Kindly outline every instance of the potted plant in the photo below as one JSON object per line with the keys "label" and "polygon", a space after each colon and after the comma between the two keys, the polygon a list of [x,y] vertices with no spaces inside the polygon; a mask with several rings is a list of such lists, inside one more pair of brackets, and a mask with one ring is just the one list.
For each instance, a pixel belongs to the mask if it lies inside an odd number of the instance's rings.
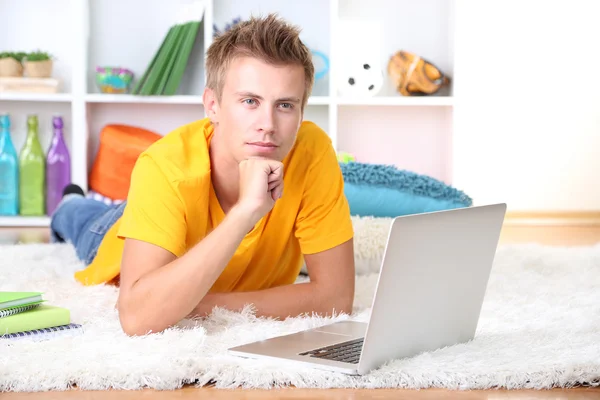
{"label": "potted plant", "polygon": [[50,77],[52,73],[53,63],[52,57],[50,54],[40,51],[36,51],[27,54],[24,58],[23,64],[25,73],[28,77],[45,78]]}
{"label": "potted plant", "polygon": [[2,52],[0,55],[0,77],[21,77],[23,74],[23,69],[22,60],[26,53],[18,52]]}

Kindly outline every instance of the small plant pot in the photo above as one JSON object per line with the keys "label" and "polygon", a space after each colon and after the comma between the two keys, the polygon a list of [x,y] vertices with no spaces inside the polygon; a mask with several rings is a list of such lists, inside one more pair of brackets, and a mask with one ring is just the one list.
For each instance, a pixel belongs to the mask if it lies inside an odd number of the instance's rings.
{"label": "small plant pot", "polygon": [[22,64],[13,58],[9,57],[0,59],[0,77],[21,77],[23,74],[23,68]]}
{"label": "small plant pot", "polygon": [[24,65],[25,73],[28,77],[41,78],[47,78],[51,77],[53,66],[52,60],[45,60],[41,61],[24,61]]}

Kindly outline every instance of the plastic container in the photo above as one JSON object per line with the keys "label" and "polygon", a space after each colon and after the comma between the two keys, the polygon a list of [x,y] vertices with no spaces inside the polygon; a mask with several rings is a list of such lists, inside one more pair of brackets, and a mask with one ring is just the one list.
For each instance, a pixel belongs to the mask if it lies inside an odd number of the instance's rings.
{"label": "plastic container", "polygon": [[127,93],[129,90],[130,85],[133,79],[133,72],[127,69],[118,67],[96,67],[96,82],[99,88],[102,93],[120,94]]}

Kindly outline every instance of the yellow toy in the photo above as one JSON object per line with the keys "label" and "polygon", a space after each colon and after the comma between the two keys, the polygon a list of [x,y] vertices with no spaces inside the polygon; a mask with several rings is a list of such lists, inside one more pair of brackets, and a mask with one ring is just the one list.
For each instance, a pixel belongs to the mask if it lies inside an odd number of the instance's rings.
{"label": "yellow toy", "polygon": [[345,152],[341,151],[343,152],[338,152],[337,155],[338,161],[342,163],[347,163],[356,161],[356,160],[355,156],[349,153]]}

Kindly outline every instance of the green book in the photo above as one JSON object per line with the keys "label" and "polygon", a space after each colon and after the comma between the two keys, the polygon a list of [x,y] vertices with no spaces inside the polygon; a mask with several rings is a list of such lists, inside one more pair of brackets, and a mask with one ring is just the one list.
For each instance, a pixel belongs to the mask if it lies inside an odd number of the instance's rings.
{"label": "green book", "polygon": [[176,25],[173,30],[173,35],[167,38],[167,41],[159,49],[159,54],[153,67],[149,72],[148,76],[140,92],[141,95],[152,95],[156,94],[155,90],[158,86],[161,75],[164,74],[168,61],[177,45],[182,35],[182,32],[184,28],[182,25]]}
{"label": "green book", "polygon": [[43,301],[42,297],[42,293],[36,292],[0,292],[0,310],[32,304],[39,303]]}
{"label": "green book", "polygon": [[160,75],[160,79],[155,90],[154,89],[153,94],[158,95],[162,95],[170,75],[173,69],[177,54],[181,45],[182,40],[181,39],[185,33],[184,32],[185,26],[178,32],[178,36],[175,44],[168,49],[168,53],[169,53],[166,66],[162,66],[162,70]]}
{"label": "green book", "polygon": [[175,64],[171,73],[163,94],[168,95],[174,95],[176,92],[179,86],[188,63],[189,57],[196,39],[196,36],[198,32],[200,23],[198,22],[190,22],[185,25],[184,37],[182,37],[178,47]]}
{"label": "green book", "polygon": [[70,324],[70,311],[65,308],[45,304],[28,311],[26,311],[0,319],[0,336],[2,335],[21,332],[54,327],[64,325]]}
{"label": "green book", "polygon": [[173,40],[172,38],[175,34],[175,30],[176,26],[172,26],[169,30],[162,43],[159,47],[149,65],[143,75],[138,81],[133,90],[132,94],[140,95],[142,89],[146,84],[147,79],[150,73],[155,67],[158,58],[163,50],[167,47],[165,44]]}

